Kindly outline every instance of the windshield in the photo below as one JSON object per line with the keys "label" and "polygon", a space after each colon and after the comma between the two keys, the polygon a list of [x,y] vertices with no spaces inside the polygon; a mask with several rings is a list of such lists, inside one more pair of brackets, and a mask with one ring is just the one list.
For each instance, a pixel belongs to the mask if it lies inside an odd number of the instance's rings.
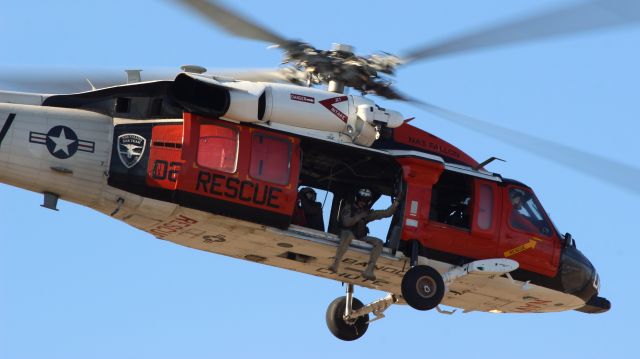
{"label": "windshield", "polygon": [[538,234],[546,236],[551,236],[551,228],[545,216],[541,206],[535,197],[532,192],[519,188],[512,187],[509,191],[509,196],[512,207],[509,222],[511,226],[515,229],[534,234]]}

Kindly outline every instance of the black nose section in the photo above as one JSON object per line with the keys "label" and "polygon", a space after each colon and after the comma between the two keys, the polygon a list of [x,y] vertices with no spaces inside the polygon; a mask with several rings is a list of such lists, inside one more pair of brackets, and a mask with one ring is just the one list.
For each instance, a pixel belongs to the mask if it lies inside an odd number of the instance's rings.
{"label": "black nose section", "polygon": [[579,297],[585,301],[585,305],[575,310],[592,314],[607,312],[611,307],[611,303],[605,298],[597,296],[600,284],[598,275],[595,269],[591,263],[575,246],[575,242],[571,242],[571,244],[564,248],[561,259],[561,272],[560,274],[562,286],[565,292]]}
{"label": "black nose section", "polygon": [[561,281],[563,289],[567,293],[575,295],[587,302],[597,295],[599,283],[595,269],[589,260],[574,246],[569,246],[564,248],[561,260]]}

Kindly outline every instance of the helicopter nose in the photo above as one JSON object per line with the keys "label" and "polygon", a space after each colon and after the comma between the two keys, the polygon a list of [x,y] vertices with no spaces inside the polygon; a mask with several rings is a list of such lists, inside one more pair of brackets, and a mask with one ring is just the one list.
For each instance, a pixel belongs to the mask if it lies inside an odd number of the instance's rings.
{"label": "helicopter nose", "polygon": [[576,295],[586,300],[590,299],[595,294],[597,294],[599,283],[599,279],[594,267],[588,259],[573,245],[564,248],[561,260],[561,281],[565,292]]}
{"label": "helicopter nose", "polygon": [[611,308],[611,304],[609,300],[605,298],[595,295],[582,307],[575,310],[583,312],[592,314],[603,313],[607,311]]}
{"label": "helicopter nose", "polygon": [[590,313],[599,313],[604,312],[610,309],[611,303],[606,299],[598,296],[600,284],[599,276],[591,262],[573,244],[564,248],[561,260],[561,280],[563,288],[565,292],[579,297],[585,301],[585,306],[576,310]]}

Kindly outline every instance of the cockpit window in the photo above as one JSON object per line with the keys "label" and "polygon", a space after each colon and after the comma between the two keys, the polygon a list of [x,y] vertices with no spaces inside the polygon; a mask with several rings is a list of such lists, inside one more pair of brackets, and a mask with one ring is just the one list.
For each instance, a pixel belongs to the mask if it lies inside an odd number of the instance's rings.
{"label": "cockpit window", "polygon": [[532,193],[519,188],[510,188],[509,192],[509,196],[512,208],[509,220],[510,225],[515,229],[534,234],[538,234],[546,236],[551,236],[551,228],[543,213],[540,204]]}

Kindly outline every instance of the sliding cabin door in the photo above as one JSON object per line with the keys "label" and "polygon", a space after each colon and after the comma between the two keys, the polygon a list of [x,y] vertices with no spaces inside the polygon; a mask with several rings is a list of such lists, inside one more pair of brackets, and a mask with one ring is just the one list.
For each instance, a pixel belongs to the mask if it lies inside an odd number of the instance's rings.
{"label": "sliding cabin door", "polygon": [[184,162],[178,183],[179,203],[184,206],[252,222],[283,228],[289,225],[296,199],[300,162],[300,152],[299,139],[294,137],[260,128],[192,115],[187,113],[184,118],[185,138],[182,158]]}

